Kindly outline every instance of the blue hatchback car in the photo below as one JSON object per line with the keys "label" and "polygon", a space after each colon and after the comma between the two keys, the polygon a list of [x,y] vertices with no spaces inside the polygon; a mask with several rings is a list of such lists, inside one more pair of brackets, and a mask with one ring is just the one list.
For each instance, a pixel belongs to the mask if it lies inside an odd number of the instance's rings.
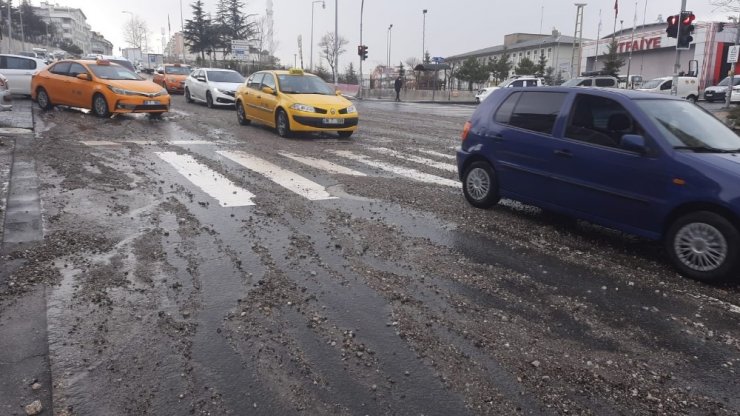
{"label": "blue hatchback car", "polygon": [[513,199],[619,230],[663,242],[672,262],[681,273],[698,280],[709,281],[737,277],[740,265],[740,138],[712,115],[692,103],[672,97],[624,90],[555,87],[502,89],[493,92],[479,107],[465,126],[457,156],[458,169],[465,197],[474,207],[489,208],[502,198]]}

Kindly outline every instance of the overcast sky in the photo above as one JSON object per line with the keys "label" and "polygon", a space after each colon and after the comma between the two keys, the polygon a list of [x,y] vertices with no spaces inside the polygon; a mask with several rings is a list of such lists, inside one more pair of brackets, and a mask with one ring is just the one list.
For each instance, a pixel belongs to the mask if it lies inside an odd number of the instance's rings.
{"label": "overcast sky", "polygon": [[[503,35],[516,32],[539,33],[541,24],[543,33],[549,33],[554,27],[567,35],[573,35],[576,9],[573,0],[366,0],[364,8],[363,43],[368,46],[368,57],[364,70],[386,62],[388,26],[393,23],[391,34],[391,62],[395,65],[409,57],[422,55],[423,9],[427,9],[425,45],[432,56],[448,56],[503,43]],[[168,13],[173,33],[180,30],[180,0],[50,0],[50,2],[81,8],[87,17],[92,29],[100,32],[113,43],[116,51],[125,46],[122,33],[123,24],[129,17],[123,10],[130,11],[147,20],[153,39],[148,40],[154,52],[161,51],[161,28],[167,29]],[[275,39],[280,43],[276,53],[284,64],[292,65],[294,57],[298,52],[297,36],[302,35],[304,64],[308,67],[310,46],[312,0],[273,0]],[[677,13],[680,8],[681,0],[620,0],[617,28],[624,19],[624,27],[631,27],[637,7],[637,20],[640,25],[645,14],[647,23],[656,21],[658,15],[666,16]],[[340,66],[344,69],[350,60],[357,65],[356,47],[360,42],[360,0],[339,0],[339,34],[349,41],[346,53],[340,57]],[[584,10],[584,38],[596,38],[601,9],[602,36],[612,31],[614,23],[614,0],[580,0],[588,4]],[[321,3],[315,4],[314,35],[314,64],[318,63],[318,49],[315,45],[324,33],[334,30],[335,0],[326,0],[326,8],[322,10]],[[688,0],[687,9],[694,11],[699,20],[721,19],[726,21],[729,13],[714,9],[707,0]],[[266,0],[246,0],[245,12],[264,15],[266,6]],[[190,0],[181,0],[185,21],[191,16]],[[207,10],[214,13],[217,0],[204,0]],[[32,0],[37,6],[41,0]],[[643,13],[647,1],[647,13]]]}

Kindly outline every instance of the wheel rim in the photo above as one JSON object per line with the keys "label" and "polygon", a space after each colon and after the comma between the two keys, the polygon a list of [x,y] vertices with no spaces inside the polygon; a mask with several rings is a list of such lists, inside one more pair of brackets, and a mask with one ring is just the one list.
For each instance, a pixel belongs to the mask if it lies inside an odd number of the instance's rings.
{"label": "wheel rim", "polygon": [[39,92],[37,99],[41,107],[46,107],[48,102],[46,92],[42,90],[42,91]]}
{"label": "wheel rim", "polygon": [[287,120],[285,114],[281,111],[278,115],[278,130],[280,134],[280,135],[284,135],[286,133],[287,129]]}
{"label": "wheel rim", "polygon": [[724,262],[728,253],[728,247],[727,242],[723,234],[716,228],[710,224],[702,223],[692,223],[686,225],[679,230],[674,240],[674,247],[675,253],[682,264],[694,270],[703,272],[718,269]]}
{"label": "wheel rim", "polygon": [[480,168],[474,168],[468,175],[466,182],[466,187],[470,196],[476,200],[482,200],[489,194],[491,185],[490,177],[484,169]]}
{"label": "wheel rim", "polygon": [[106,113],[107,109],[107,105],[102,97],[98,96],[95,99],[95,110],[98,115],[103,115]]}
{"label": "wheel rim", "polygon": [[241,103],[237,103],[237,113],[239,121],[243,121],[247,118],[246,117],[244,113],[244,109]]}

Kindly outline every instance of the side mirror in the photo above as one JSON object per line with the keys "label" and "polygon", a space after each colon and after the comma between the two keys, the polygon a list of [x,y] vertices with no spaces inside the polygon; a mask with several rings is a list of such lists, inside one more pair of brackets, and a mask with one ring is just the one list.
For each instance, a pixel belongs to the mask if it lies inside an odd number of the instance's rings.
{"label": "side mirror", "polygon": [[640,135],[631,134],[627,134],[622,136],[620,145],[622,149],[634,152],[641,154],[646,154],[647,150],[646,141],[644,137]]}
{"label": "side mirror", "polygon": [[273,88],[266,86],[262,88],[262,91],[263,93],[272,95],[275,94],[275,90]]}
{"label": "side mirror", "polygon": [[335,92],[336,95],[338,96],[342,96],[342,91],[337,89]]}
{"label": "side mirror", "polygon": [[91,75],[87,73],[76,74],[76,78],[87,81],[91,81],[92,79]]}
{"label": "side mirror", "polygon": [[157,70],[157,73],[160,74],[164,74],[164,70]]}

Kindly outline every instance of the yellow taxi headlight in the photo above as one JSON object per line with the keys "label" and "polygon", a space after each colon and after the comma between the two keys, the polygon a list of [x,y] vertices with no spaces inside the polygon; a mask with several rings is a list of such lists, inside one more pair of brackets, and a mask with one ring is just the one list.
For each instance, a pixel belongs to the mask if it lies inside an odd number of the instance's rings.
{"label": "yellow taxi headlight", "polygon": [[312,106],[307,105],[298,103],[291,105],[291,107],[290,108],[298,111],[314,113],[316,112],[316,109]]}
{"label": "yellow taxi headlight", "polygon": [[121,95],[137,95],[141,93],[137,93],[139,92],[119,88],[109,85],[108,86],[109,89],[116,94]]}
{"label": "yellow taxi headlight", "polygon": [[355,106],[353,105],[349,106],[346,110],[348,114],[356,113],[357,111]]}

